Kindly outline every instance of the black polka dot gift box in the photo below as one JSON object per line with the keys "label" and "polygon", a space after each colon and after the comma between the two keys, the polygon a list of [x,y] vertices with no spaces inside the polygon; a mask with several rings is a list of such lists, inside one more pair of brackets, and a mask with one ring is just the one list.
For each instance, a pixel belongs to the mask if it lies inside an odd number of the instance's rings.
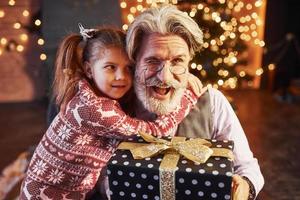
{"label": "black polka dot gift box", "polygon": [[232,151],[234,142],[225,140],[223,141],[197,139],[189,139],[182,137],[165,138],[163,139],[155,138],[146,134],[142,134],[143,138],[140,137],[129,142],[121,143],[118,150],[114,153],[107,166],[107,172],[109,180],[110,194],[112,200],[123,200],[134,199],[141,200],[145,199],[154,200],[208,200],[212,199],[221,200],[231,199],[231,186],[233,171],[233,156]]}

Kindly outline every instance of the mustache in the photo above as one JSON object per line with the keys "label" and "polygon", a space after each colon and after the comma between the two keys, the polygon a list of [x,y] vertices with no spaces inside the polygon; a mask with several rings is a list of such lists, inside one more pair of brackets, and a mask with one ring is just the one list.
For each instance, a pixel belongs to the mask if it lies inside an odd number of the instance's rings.
{"label": "mustache", "polygon": [[163,82],[156,77],[156,76],[148,78],[149,79],[143,80],[143,78],[138,75],[137,75],[135,80],[139,83],[147,87],[151,87],[154,86],[158,87],[165,88],[171,87],[175,89],[183,88],[187,87],[185,85],[176,80],[172,80],[164,82]]}

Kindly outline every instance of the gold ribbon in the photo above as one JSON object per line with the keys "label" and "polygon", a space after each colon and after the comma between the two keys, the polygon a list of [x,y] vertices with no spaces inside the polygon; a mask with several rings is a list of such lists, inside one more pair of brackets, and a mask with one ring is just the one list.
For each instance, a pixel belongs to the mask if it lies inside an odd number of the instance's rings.
{"label": "gold ribbon", "polygon": [[211,144],[210,142],[204,139],[198,138],[188,140],[184,137],[173,137],[171,141],[164,140],[142,132],[139,132],[141,136],[147,143],[122,142],[118,147],[118,149],[125,150],[130,150],[134,159],[144,159],[148,157],[152,157],[163,152],[164,156],[159,168],[160,182],[160,200],[175,200],[175,173],[177,164],[181,155],[190,160],[197,163],[205,163],[209,157],[214,156],[225,157],[233,161],[233,154],[231,150],[224,148],[210,148]]}

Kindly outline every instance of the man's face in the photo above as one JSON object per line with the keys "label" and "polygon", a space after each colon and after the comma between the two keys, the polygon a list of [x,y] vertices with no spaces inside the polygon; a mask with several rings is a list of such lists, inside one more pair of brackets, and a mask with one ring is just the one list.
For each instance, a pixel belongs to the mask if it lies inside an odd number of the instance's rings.
{"label": "man's face", "polygon": [[165,114],[173,111],[180,102],[185,88],[187,84],[188,65],[191,58],[189,52],[188,44],[180,37],[175,35],[168,35],[150,34],[152,35],[145,36],[142,41],[140,50],[137,55],[135,77],[135,89],[137,96],[147,110],[159,114]]}

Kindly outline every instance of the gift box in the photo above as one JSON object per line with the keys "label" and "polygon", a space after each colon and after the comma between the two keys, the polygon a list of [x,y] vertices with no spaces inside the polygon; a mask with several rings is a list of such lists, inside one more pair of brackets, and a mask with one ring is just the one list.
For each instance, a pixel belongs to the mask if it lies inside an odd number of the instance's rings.
{"label": "gift box", "polygon": [[[233,163],[232,158],[223,157],[222,153],[224,149],[232,151],[234,142],[226,140],[221,141],[213,140],[206,140],[210,142],[210,149],[213,149],[217,156],[213,154],[207,159],[205,163],[194,162],[179,154],[179,160],[175,162],[175,170],[171,171],[162,169],[162,162],[166,154],[163,152],[159,154],[157,153],[151,157],[135,159],[129,150],[122,150],[118,149],[113,155],[108,164],[107,169],[111,198],[113,200],[143,199],[158,200],[158,199],[165,200],[175,199],[180,200],[201,200],[216,199],[220,200],[227,199],[231,199],[231,186],[233,171]],[[142,138],[136,138],[133,144],[146,143]],[[167,150],[173,154],[179,152]],[[168,161],[173,162],[172,156]],[[148,149],[154,149],[151,145]],[[172,138],[166,138],[170,141]]]}

